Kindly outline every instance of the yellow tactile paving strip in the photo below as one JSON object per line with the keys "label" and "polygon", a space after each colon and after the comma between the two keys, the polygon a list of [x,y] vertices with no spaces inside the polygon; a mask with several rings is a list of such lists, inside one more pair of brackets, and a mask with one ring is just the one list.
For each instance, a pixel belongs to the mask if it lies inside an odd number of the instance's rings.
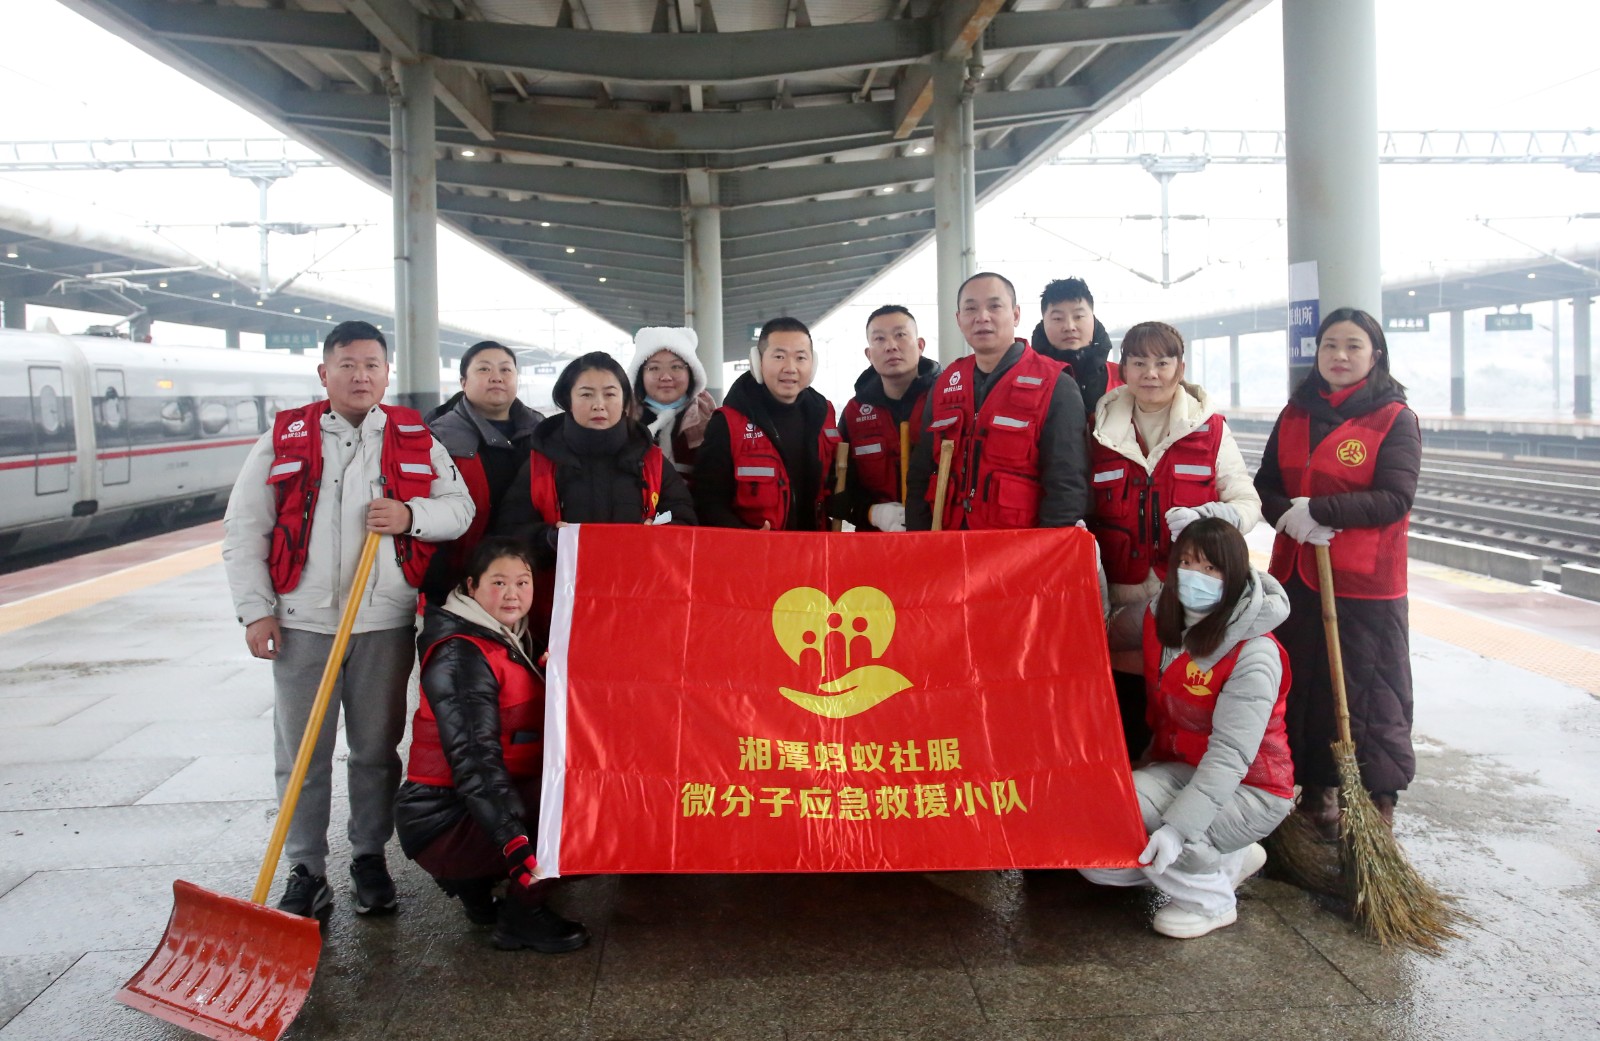
{"label": "yellow tactile paving strip", "polygon": [[1497,623],[1477,615],[1413,597],[1409,605],[1411,630],[1493,659],[1499,660],[1600,697],[1600,653],[1578,647],[1526,630]]}
{"label": "yellow tactile paving strip", "polygon": [[103,602],[111,598],[135,592],[219,562],[221,558],[221,542],[215,542],[77,583],[49,593],[44,593],[0,607],[0,636]]}

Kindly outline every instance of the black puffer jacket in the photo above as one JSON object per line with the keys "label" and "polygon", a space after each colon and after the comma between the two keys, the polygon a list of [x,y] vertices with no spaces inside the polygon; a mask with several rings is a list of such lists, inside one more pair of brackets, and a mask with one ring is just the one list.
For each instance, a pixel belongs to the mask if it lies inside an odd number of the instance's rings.
{"label": "black puffer jacket", "polygon": [[[831,409],[827,398],[813,388],[804,389],[792,405],[783,405],[747,371],[735,380],[724,398],[724,407],[736,410],[760,428],[779,450],[790,489],[786,530],[825,530],[825,520],[803,505],[816,501],[819,482],[825,481],[833,469],[831,459],[824,468],[815,448]],[[720,409],[711,418],[696,465],[694,495],[702,525],[746,529],[752,527],[733,509],[737,488],[727,414]],[[829,510],[833,510],[831,492]]]}
{"label": "black puffer jacket", "polygon": [[[863,371],[855,382],[852,402],[868,405],[884,410],[896,425],[910,422],[914,427],[920,418],[918,413],[932,384],[942,370],[937,361],[924,357],[918,360],[917,375],[900,399],[891,399],[885,391],[882,377],[870,366]],[[859,530],[873,530],[869,518],[870,507],[884,500],[862,485],[857,467],[852,464],[847,470],[843,520],[848,520]],[[840,419],[841,433],[849,440],[845,418],[852,409],[848,402]]]}
{"label": "black puffer jacket", "polygon": [[1042,322],[1038,323],[1032,335],[1031,346],[1042,355],[1067,365],[1080,390],[1086,415],[1092,419],[1099,401],[1108,390],[1107,362],[1113,347],[1108,332],[1097,317],[1091,342],[1087,347],[1075,350],[1060,350],[1050,344]]}
{"label": "black puffer jacket", "polygon": [[[646,431],[636,422],[624,419],[618,426],[602,432],[581,428],[567,413],[545,419],[533,432],[532,449],[554,461],[562,521],[569,523],[640,523],[642,519],[643,471],[644,454],[654,445]],[[542,563],[554,561],[557,529],[552,519],[542,517],[531,501],[530,463],[525,460],[498,508],[492,533],[528,540]],[[690,525],[696,523],[693,500],[682,478],[670,464],[664,465],[657,514],[671,512],[673,524]]]}
{"label": "black puffer jacket", "polygon": [[516,653],[504,635],[466,620],[442,606],[428,606],[418,641],[419,655],[425,662],[421,675],[421,690],[436,718],[441,745],[455,781],[454,788],[406,781],[398,791],[394,811],[396,828],[404,853],[412,858],[466,813],[500,849],[519,835],[527,836],[527,822],[539,807],[525,807],[505,766],[500,739],[499,684],[481,647],[459,636],[469,636],[496,642],[505,661],[535,674],[538,686],[543,682],[525,656]]}

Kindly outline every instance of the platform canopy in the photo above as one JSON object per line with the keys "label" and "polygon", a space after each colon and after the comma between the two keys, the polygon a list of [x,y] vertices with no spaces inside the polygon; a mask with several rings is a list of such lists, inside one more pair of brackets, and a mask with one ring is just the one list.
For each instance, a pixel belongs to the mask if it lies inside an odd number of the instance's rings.
{"label": "platform canopy", "polygon": [[738,353],[750,326],[778,313],[815,321],[934,234],[933,63],[969,59],[976,199],[990,197],[1259,7],[1266,0],[1089,1],[1027,0],[289,0],[62,0],[236,101],[374,184],[389,188],[391,62],[431,61],[435,74],[438,211],[440,218],[623,329],[683,320],[687,214],[696,206],[720,210],[722,308],[729,354]]}

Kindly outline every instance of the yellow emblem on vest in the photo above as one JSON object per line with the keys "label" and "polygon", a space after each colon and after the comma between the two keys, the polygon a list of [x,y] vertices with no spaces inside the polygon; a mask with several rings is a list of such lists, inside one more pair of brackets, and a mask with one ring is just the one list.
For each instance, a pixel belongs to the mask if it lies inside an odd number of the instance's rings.
{"label": "yellow emblem on vest", "polygon": [[[911,685],[911,681],[890,667],[869,663],[851,667],[858,652],[870,659],[881,658],[893,636],[896,622],[892,601],[878,588],[859,586],[844,591],[836,602],[815,587],[797,587],[782,594],[773,605],[772,626],[775,639],[791,661],[798,665],[814,654],[819,681],[818,694],[780,687],[779,691],[802,709],[829,718],[844,718],[864,712]],[[830,678],[841,666],[846,671]]]}
{"label": "yellow emblem on vest", "polygon": [[1210,685],[1214,670],[1200,670],[1192,660],[1186,664],[1184,688],[1190,694],[1197,697],[1208,697],[1213,695]]}
{"label": "yellow emblem on vest", "polygon": [[1339,445],[1336,451],[1336,456],[1340,462],[1347,466],[1354,467],[1362,465],[1367,460],[1367,449],[1364,443],[1357,439],[1352,438],[1344,441]]}

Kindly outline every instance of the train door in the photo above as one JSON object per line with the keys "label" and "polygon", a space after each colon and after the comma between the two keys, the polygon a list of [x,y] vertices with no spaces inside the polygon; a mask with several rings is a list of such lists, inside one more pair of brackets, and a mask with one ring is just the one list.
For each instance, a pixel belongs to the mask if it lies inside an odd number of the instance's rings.
{"label": "train door", "polygon": [[131,445],[124,372],[120,369],[98,368],[95,373],[94,417],[100,458],[101,483],[108,486],[129,483],[131,472]]}
{"label": "train door", "polygon": [[66,493],[71,486],[72,468],[76,460],[71,405],[61,367],[29,366],[29,376],[33,442],[35,455],[35,491],[37,495]]}

